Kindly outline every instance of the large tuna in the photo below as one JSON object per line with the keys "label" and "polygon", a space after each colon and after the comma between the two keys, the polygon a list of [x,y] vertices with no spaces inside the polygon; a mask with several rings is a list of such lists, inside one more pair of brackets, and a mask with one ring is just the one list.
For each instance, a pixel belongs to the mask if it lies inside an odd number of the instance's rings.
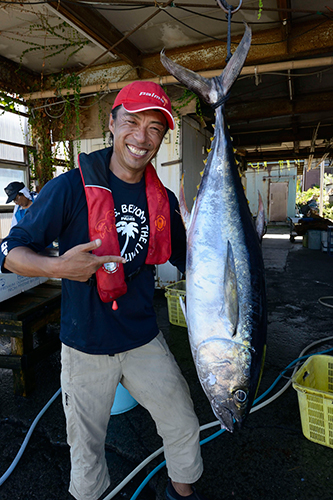
{"label": "large tuna", "polygon": [[187,210],[183,186],[180,195],[181,214],[187,231],[186,303],[186,315],[190,345],[199,379],[215,414],[223,427],[233,432],[234,420],[241,423],[249,412],[258,387],[264,355],[267,324],[264,269],[260,244],[234,158],[233,149],[224,115],[224,101],[243,66],[251,43],[251,29],[247,26],[242,40],[220,77],[206,79],[175,63],[161,53],[161,61],[168,71],[216,110],[215,135],[191,215]]}

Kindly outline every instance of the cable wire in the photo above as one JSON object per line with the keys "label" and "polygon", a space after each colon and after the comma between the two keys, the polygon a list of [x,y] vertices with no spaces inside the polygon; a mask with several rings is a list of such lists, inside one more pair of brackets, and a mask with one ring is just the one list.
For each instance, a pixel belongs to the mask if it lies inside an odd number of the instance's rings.
{"label": "cable wire", "polygon": [[[250,414],[266,406],[275,400],[285,392],[293,381],[290,380],[273,396],[259,405],[257,405],[261,400],[267,396],[276,385],[282,377],[282,374],[298,362],[311,356],[311,355],[304,356],[304,353],[315,346],[315,345],[333,340],[333,336],[331,336],[314,342],[304,348],[301,352],[298,358],[288,365],[281,373],[269,388],[259,397],[255,401],[253,406],[250,411]],[[142,490],[153,476],[167,463],[163,461],[154,469],[150,473],[140,485],[132,496],[130,500],[135,500]],[[143,468],[141,464],[121,482],[121,489],[131,480],[132,480],[136,473]],[[221,435],[226,429],[220,429],[219,431],[199,442],[201,446]],[[215,426],[220,425],[220,422],[217,420],[200,427],[200,432]],[[144,461],[145,465],[162,452],[164,448],[162,447],[151,455]],[[104,500],[111,500],[119,491],[120,485],[107,495]],[[324,354],[333,350],[332,348],[315,354]],[[295,367],[292,376],[296,373],[297,367]]]}
{"label": "cable wire", "polygon": [[[333,340],[333,336],[315,341],[303,349],[298,358],[290,363],[280,374],[269,388],[259,397],[255,400],[253,406],[250,411],[250,414],[260,409],[274,401],[285,392],[292,382],[292,378],[298,368],[297,363],[311,356],[311,354],[304,356],[304,353],[316,345]],[[0,486],[3,484],[13,471],[21,458],[24,451],[37,424],[46,411],[61,393],[60,387],[40,412],[34,420],[14,460],[11,465],[7,470],[0,478]],[[163,446],[149,456],[140,464],[114,489],[106,496],[104,500],[110,500],[140,471],[151,461],[163,452],[164,448]],[[295,365],[293,373],[290,379],[277,393],[267,400],[259,405],[256,405],[268,395],[281,379],[284,373]],[[166,463],[164,460],[145,478],[130,500],[135,500],[145,486],[149,481]],[[226,429],[221,429],[210,436],[200,441],[200,446],[204,445],[217,437],[223,433]],[[206,430],[221,423],[217,420],[200,426],[200,431]],[[333,351],[333,347],[329,349],[315,354],[318,355]]]}
{"label": "cable wire", "polygon": [[333,308],[333,305],[331,304],[329,304],[324,300],[331,299],[333,300],[333,296],[324,296],[326,297],[322,297],[318,299],[318,302],[327,307]]}
{"label": "cable wire", "polygon": [[27,445],[32,433],[40,419],[46,411],[51,405],[59,395],[61,393],[61,389],[58,390],[53,396],[39,413],[35,419],[30,427],[28,432],[14,460],[3,476],[0,477],[0,487],[4,483],[11,473],[12,473],[20,459]]}
{"label": "cable wire", "polygon": [[[299,38],[308,33],[315,30],[327,22],[327,18],[326,20],[321,22],[315,26],[297,35],[293,36],[288,36],[283,39],[271,42],[263,43],[252,43],[251,46],[265,46],[278,44],[283,43],[287,41]],[[173,19],[186,27],[191,30],[208,38],[218,41],[222,43],[226,43],[226,41],[220,38],[215,37],[206,33],[204,33],[190,26],[174,16],[168,11],[164,10],[167,15]]]}

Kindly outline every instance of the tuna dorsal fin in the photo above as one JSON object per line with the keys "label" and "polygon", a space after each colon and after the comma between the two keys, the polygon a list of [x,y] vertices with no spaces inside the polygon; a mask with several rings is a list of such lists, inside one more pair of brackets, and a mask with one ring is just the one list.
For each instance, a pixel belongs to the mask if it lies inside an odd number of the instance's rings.
{"label": "tuna dorsal fin", "polygon": [[228,241],[226,263],[225,268],[223,288],[224,288],[224,314],[227,318],[230,324],[231,336],[235,336],[237,328],[239,316],[239,307],[237,287],[237,281],[235,265],[233,253],[230,241]]}
{"label": "tuna dorsal fin", "polygon": [[188,230],[190,222],[190,213],[187,206],[185,197],[184,186],[184,173],[182,176],[180,190],[179,199],[179,203],[181,215],[186,231]]}
{"label": "tuna dorsal fin", "polygon": [[258,192],[258,211],[255,224],[256,230],[257,233],[260,241],[261,241],[265,231],[265,216],[263,203],[261,195],[259,191]]}
{"label": "tuna dorsal fin", "polygon": [[163,49],[160,55],[161,62],[167,70],[172,75],[206,102],[214,107],[218,107],[228,93],[231,87],[236,80],[245,62],[251,43],[251,30],[245,23],[245,33],[235,52],[220,76],[209,79],[202,76],[174,62],[166,56]]}

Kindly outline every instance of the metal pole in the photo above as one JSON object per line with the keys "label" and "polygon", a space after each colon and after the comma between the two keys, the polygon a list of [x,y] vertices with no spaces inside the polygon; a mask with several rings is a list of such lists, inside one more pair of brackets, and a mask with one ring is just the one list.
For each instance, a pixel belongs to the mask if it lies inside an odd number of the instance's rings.
{"label": "metal pole", "polygon": [[325,165],[325,161],[322,161],[320,165],[320,190],[319,209],[319,214],[322,218],[323,214],[323,201],[324,183],[324,175]]}

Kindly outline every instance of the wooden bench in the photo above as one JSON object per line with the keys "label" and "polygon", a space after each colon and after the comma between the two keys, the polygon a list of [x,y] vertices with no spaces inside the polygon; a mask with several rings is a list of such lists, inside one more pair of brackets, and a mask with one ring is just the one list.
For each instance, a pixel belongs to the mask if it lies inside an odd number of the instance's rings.
{"label": "wooden bench", "polygon": [[[48,281],[0,303],[0,337],[10,337],[11,343],[11,354],[0,354],[0,368],[13,369],[14,389],[15,394],[26,396],[35,388],[35,373],[34,368],[37,362],[54,352],[60,348],[60,342],[58,337],[45,341],[46,328],[48,324],[60,321],[61,301],[61,284]],[[34,348],[34,333],[39,334],[40,344]]]}

